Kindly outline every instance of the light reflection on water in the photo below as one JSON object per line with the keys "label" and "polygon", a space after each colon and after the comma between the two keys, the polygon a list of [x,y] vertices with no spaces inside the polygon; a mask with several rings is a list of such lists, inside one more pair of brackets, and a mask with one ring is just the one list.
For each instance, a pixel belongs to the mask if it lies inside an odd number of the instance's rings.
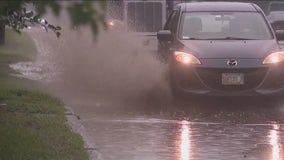
{"label": "light reflection on water", "polygon": [[183,120],[180,124],[179,132],[177,132],[178,134],[178,139],[176,145],[176,160],[190,160],[192,157],[192,150],[191,137],[191,133],[190,122]]}
{"label": "light reflection on water", "polygon": [[[175,160],[191,160],[196,158],[193,153],[194,153],[193,141],[192,128],[192,124],[188,121],[183,120],[178,123],[179,124],[178,129],[176,142],[175,149]],[[271,150],[269,156],[270,156],[269,160],[284,160],[280,134],[280,125],[278,124],[272,124],[273,128],[269,131],[268,139],[269,137],[269,143],[271,146]]]}
{"label": "light reflection on water", "polygon": [[282,155],[282,151],[280,143],[280,138],[279,131],[280,125],[276,124],[275,125],[274,123],[272,131],[271,129],[270,132],[269,136],[270,140],[270,144],[272,147],[272,155],[271,160],[283,160]]}

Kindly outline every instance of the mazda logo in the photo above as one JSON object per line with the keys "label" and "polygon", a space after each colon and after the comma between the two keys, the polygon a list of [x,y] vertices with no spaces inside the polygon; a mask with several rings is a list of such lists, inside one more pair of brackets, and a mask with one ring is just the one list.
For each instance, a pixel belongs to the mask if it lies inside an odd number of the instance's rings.
{"label": "mazda logo", "polygon": [[238,64],[239,63],[235,60],[228,60],[227,63],[228,66],[237,66]]}

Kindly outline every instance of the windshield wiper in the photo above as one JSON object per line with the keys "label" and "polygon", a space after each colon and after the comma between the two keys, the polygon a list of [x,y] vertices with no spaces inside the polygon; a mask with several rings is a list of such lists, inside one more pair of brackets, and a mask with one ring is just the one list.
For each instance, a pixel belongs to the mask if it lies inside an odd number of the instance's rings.
{"label": "windshield wiper", "polygon": [[183,38],[183,40],[258,40],[256,39],[243,38],[239,37],[228,37],[214,38],[201,38],[189,37],[185,37],[187,38]]}
{"label": "windshield wiper", "polygon": [[246,38],[236,37],[224,37],[220,38],[215,38],[205,39],[208,40],[257,40],[255,39]]}
{"label": "windshield wiper", "polygon": [[187,38],[182,38],[182,40],[208,40],[206,39],[199,38],[191,37],[185,37]]}

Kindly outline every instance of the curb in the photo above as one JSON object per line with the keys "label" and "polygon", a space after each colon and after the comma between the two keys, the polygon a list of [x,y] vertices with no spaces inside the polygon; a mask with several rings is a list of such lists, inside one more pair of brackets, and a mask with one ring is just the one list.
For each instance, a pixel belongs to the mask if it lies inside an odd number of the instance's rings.
{"label": "curb", "polygon": [[71,127],[72,131],[73,131],[76,133],[77,133],[82,136],[84,142],[84,146],[85,150],[89,153],[89,156],[90,160],[101,160],[100,155],[97,149],[94,144],[90,141],[90,138],[88,134],[87,133],[86,128],[82,125],[80,121],[80,117],[74,113],[70,107],[66,106],[65,107],[66,111],[65,113],[67,120],[67,125]]}

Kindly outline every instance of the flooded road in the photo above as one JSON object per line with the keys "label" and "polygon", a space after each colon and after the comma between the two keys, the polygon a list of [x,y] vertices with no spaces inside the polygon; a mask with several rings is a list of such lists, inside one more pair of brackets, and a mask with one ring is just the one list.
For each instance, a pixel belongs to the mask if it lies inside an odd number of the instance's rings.
{"label": "flooded road", "polygon": [[58,97],[80,117],[80,121],[86,129],[91,142],[95,144],[97,159],[102,160],[212,160],[238,160],[242,159],[255,160],[284,160],[284,103],[261,98],[251,99],[231,99],[215,98],[191,102],[192,101],[177,102],[173,101],[168,86],[166,72],[168,67],[156,60],[154,55],[155,45],[150,41],[141,40],[136,36],[114,32],[102,34],[94,44],[89,32],[63,31],[62,38],[57,39],[52,35],[31,30],[31,35],[35,40],[39,53],[38,60],[34,63],[16,64],[11,67],[23,73],[21,76],[42,82],[41,89]]}
{"label": "flooded road", "polygon": [[123,107],[101,106],[98,108],[94,106],[84,106],[85,111],[77,111],[81,116],[82,123],[86,126],[91,138],[100,154],[100,159],[112,160],[116,159],[143,160],[141,159],[158,160],[201,160],[218,159],[225,160],[230,159],[237,160],[241,159],[260,160],[282,160],[284,155],[283,151],[284,135],[284,130],[283,125],[284,119],[281,108],[261,105],[256,106],[246,106],[240,107],[218,102],[203,103],[204,106],[193,106],[189,101],[181,105],[162,106],[155,108],[155,106],[148,106],[144,108],[138,108],[134,106]]}

